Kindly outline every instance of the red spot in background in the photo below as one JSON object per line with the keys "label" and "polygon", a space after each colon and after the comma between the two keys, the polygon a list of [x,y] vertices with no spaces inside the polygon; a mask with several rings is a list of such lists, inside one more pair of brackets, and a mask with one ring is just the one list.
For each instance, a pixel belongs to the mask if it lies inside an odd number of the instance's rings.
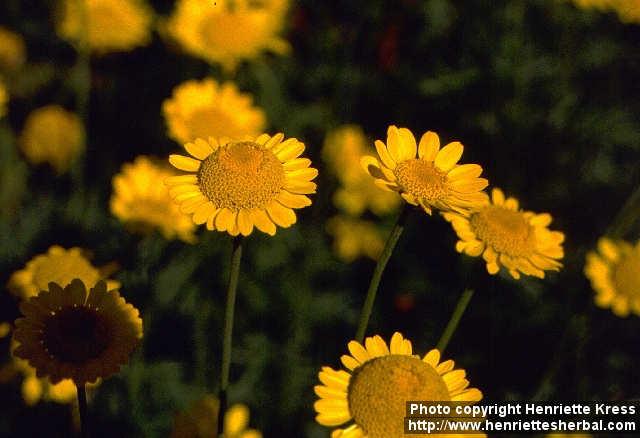
{"label": "red spot in background", "polygon": [[398,64],[398,50],[399,28],[398,24],[392,24],[388,26],[383,35],[378,48],[378,63],[381,68],[386,71],[392,70]]}
{"label": "red spot in background", "polygon": [[402,313],[406,313],[412,310],[415,306],[415,298],[414,294],[406,292],[408,293],[399,293],[395,295],[394,300],[394,305],[397,310]]}

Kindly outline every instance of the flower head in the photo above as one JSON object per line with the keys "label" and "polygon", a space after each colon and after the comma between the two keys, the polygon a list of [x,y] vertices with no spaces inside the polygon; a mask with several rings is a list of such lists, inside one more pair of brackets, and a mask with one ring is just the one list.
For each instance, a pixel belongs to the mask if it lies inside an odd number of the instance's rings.
{"label": "flower head", "polygon": [[220,84],[210,78],[200,81],[192,80],[182,83],[174,89],[172,97],[163,102],[163,113],[169,129],[169,136],[182,144],[195,141],[196,138],[223,137],[238,138],[247,135],[257,135],[261,133],[267,120],[264,113],[260,108],[252,106],[252,99],[250,95],[239,92],[235,84],[231,82]]}
{"label": "flower head", "polygon": [[496,274],[503,265],[514,279],[520,279],[520,273],[543,278],[546,270],[559,270],[562,265],[558,260],[564,256],[562,245],[564,234],[557,231],[547,229],[553,218],[547,213],[539,214],[520,210],[518,201],[514,198],[506,198],[500,189],[494,188],[492,192],[492,200],[483,206],[475,208],[468,216],[451,213],[444,213],[445,219],[451,223],[460,240],[456,244],[456,251],[475,257],[482,255],[486,263],[487,271],[491,274]]}
{"label": "flower head", "polygon": [[305,148],[304,144],[293,138],[283,141],[283,134],[269,135],[263,134],[256,138],[249,137],[235,142],[226,138],[205,140],[199,139],[184,146],[186,150],[193,158],[180,155],[171,155],[169,160],[175,167],[188,173],[184,175],[167,178],[166,182],[170,187],[170,194],[179,203],[182,212],[192,214],[194,223],[203,224],[210,230],[225,231],[234,236],[239,234],[250,235],[254,227],[270,235],[275,235],[277,225],[286,229],[297,221],[293,209],[303,208],[311,204],[308,194],[315,193],[316,184],[311,182],[318,174],[317,170],[310,167],[311,161],[306,158],[299,158]]}
{"label": "flower head", "polygon": [[57,24],[57,31],[60,37],[72,42],[83,42],[85,31],[90,49],[99,53],[123,51],[129,51],[136,47],[146,45],[150,40],[153,15],[151,9],[144,0],[63,0],[61,18]]}
{"label": "flower head", "polygon": [[351,262],[361,256],[365,256],[377,260],[384,246],[384,239],[381,232],[375,223],[342,215],[338,215],[329,219],[327,223],[327,230],[334,238],[334,251],[340,259],[346,262]]}
{"label": "flower head", "polygon": [[318,375],[322,384],[314,387],[318,399],[313,406],[317,412],[316,421],[324,426],[339,426],[348,422],[353,423],[344,429],[335,429],[331,438],[348,437],[388,438],[405,437],[401,422],[405,416],[405,402],[411,400],[475,402],[481,400],[482,394],[478,389],[468,388],[469,382],[463,369],[454,370],[454,362],[450,360],[440,362],[440,352],[434,348],[422,358],[413,354],[412,343],[397,332],[392,336],[389,346],[380,336],[368,337],[363,345],[355,341],[348,342],[349,355],[342,355],[341,360],[347,371],[323,367]]}
{"label": "flower head", "polygon": [[48,163],[60,174],[67,171],[75,159],[84,149],[85,132],[80,118],[74,113],[69,112],[57,105],[49,105],[35,110],[28,115],[20,139],[20,145],[27,160],[34,164]]}
{"label": "flower head", "polygon": [[[50,282],[56,283],[62,287],[67,286],[74,278],[78,278],[91,287],[104,277],[97,268],[93,266],[83,254],[81,249],[76,247],[67,250],[57,245],[49,247],[47,253],[38,255],[29,261],[24,268],[13,273],[9,280],[8,287],[11,292],[23,299],[27,299],[38,294],[41,290],[46,290]],[[107,280],[107,286],[109,290],[118,288],[120,283],[113,280]]]}
{"label": "flower head", "polygon": [[[217,422],[219,406],[218,400],[212,396],[208,395],[192,404],[188,409],[177,414],[174,419],[174,426],[171,434],[171,438],[200,438],[213,437],[217,436]],[[223,431],[225,438],[261,438],[262,434],[258,431],[254,429],[248,429],[249,417],[249,410],[244,404],[235,404],[228,409],[224,416],[224,426]]]}
{"label": "flower head", "polygon": [[19,344],[13,352],[15,356],[27,360],[36,370],[38,377],[48,376],[53,384],[65,379],[72,379],[77,385],[94,382],[99,378],[105,378],[119,371],[121,365],[127,362],[130,354],[142,337],[142,322],[137,309],[123,299],[117,291],[108,291],[105,281],[101,281],[88,291],[81,280],[75,279],[63,289],[55,283],[50,283],[48,291],[42,291],[39,295],[21,303],[20,309],[24,317],[17,320],[14,338]]}
{"label": "flower head", "polygon": [[585,273],[596,293],[595,301],[597,306],[604,308],[610,308],[617,316],[626,317],[631,311],[640,317],[640,239],[635,245],[622,240],[614,240],[604,237],[598,240],[598,250],[587,253]]}
{"label": "flower head", "polygon": [[360,127],[353,125],[344,125],[329,133],[325,140],[323,148],[323,158],[342,185],[336,191],[333,198],[335,205],[344,212],[353,216],[360,216],[367,208],[377,215],[381,216],[391,213],[397,210],[401,200],[393,193],[386,191],[379,190],[370,177],[359,165],[360,159],[369,151],[368,141]]}
{"label": "flower head", "polygon": [[164,179],[177,174],[174,170],[163,163],[156,162],[149,157],[139,156],[134,162],[124,164],[120,173],[113,177],[113,192],[110,202],[111,212],[123,222],[135,229],[146,231],[156,228],[160,230],[165,238],[170,239],[177,237],[187,242],[192,242],[196,239],[193,234],[195,227],[189,216],[179,211],[178,205],[170,198],[168,189],[164,183]]}
{"label": "flower head", "polygon": [[433,208],[444,211],[452,211],[464,213],[469,209],[486,202],[486,194],[482,191],[488,184],[487,180],[479,177],[483,169],[477,164],[457,165],[463,153],[463,145],[459,142],[451,142],[441,149],[439,137],[431,131],[424,133],[418,145],[410,130],[390,125],[387,134],[387,144],[377,139],[375,143],[379,158],[366,156],[361,159],[361,164],[375,179],[375,183],[384,190],[397,192],[410,204],[422,207],[426,213],[431,214]]}
{"label": "flower head", "polygon": [[16,70],[23,66],[26,60],[26,52],[24,40],[20,35],[11,31],[4,27],[0,26],[0,70]]}
{"label": "flower head", "polygon": [[170,36],[182,45],[186,51],[211,63],[220,63],[226,69],[233,70],[240,61],[255,58],[264,50],[270,50],[279,53],[285,53],[290,47],[278,34],[282,29],[287,2],[282,0],[274,0],[262,2],[253,2],[249,0],[218,0],[214,2],[209,0],[179,0],[175,10],[167,24],[167,30]]}

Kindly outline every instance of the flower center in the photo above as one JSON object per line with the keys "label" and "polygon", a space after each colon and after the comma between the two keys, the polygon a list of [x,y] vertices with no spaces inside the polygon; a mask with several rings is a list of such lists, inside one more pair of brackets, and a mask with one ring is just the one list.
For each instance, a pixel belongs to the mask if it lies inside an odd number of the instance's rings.
{"label": "flower center", "polygon": [[401,163],[396,167],[395,172],[399,185],[408,193],[418,198],[433,201],[445,197],[448,192],[447,183],[447,177],[445,173],[437,169],[432,162],[427,161],[420,159],[409,159]]}
{"label": "flower center", "polygon": [[227,208],[233,211],[244,209],[263,208],[278,195],[285,181],[285,175],[283,165],[273,153],[252,142],[237,142],[221,147],[202,162],[198,175],[198,183],[204,195],[218,208]]}
{"label": "flower center", "polygon": [[67,253],[58,255],[51,259],[41,262],[34,273],[34,284],[37,286],[39,291],[48,289],[48,282],[55,282],[63,287],[69,284],[75,278],[80,278],[85,284],[94,285],[99,279],[99,273],[87,260],[80,256],[72,254]]}
{"label": "flower center", "polygon": [[444,381],[433,367],[414,356],[398,355],[389,355],[372,359],[355,370],[350,382],[348,390],[348,398],[349,410],[355,421],[365,432],[369,438],[399,438],[404,437],[404,429],[403,420],[405,416],[405,402],[411,400],[450,401],[450,394]]}
{"label": "flower center", "polygon": [[235,137],[239,134],[244,134],[244,132],[237,132],[236,125],[230,117],[225,113],[214,108],[205,108],[196,110],[192,113],[189,119],[189,127],[192,140],[199,138],[206,139],[210,137],[219,137],[223,135],[231,137]]}
{"label": "flower center", "polygon": [[522,256],[530,254],[535,246],[535,237],[532,228],[526,220],[522,212],[513,211],[499,206],[488,206],[480,211],[471,215],[470,222],[479,240],[492,247],[499,253],[503,253],[513,257]]}
{"label": "flower center", "polygon": [[95,309],[74,306],[61,309],[55,312],[46,320],[42,338],[43,346],[50,355],[58,361],[75,364],[81,364],[99,357],[107,348],[111,342],[111,332],[106,322]]}
{"label": "flower center", "polygon": [[629,298],[635,297],[640,298],[640,259],[632,253],[623,258],[615,267],[613,271],[613,280],[617,290],[622,295],[624,295]]}

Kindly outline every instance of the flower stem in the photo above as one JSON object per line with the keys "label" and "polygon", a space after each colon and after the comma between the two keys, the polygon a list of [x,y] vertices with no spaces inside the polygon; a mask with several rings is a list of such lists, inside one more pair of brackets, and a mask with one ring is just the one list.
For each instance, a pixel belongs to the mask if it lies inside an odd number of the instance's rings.
{"label": "flower stem", "polygon": [[397,219],[396,223],[387,240],[374,270],[363,306],[355,339],[362,344],[372,311],[380,281],[385,268],[404,229],[406,220],[410,207],[405,204]]}
{"label": "flower stem", "polygon": [[633,229],[634,224],[636,224],[639,218],[640,204],[640,187],[639,185],[629,197],[612,222],[605,235],[615,238],[621,238],[625,237],[626,233]]}
{"label": "flower stem", "polygon": [[218,423],[218,436],[222,436],[223,430],[224,416],[227,406],[227,391],[229,383],[229,379],[232,345],[232,334],[234,318],[234,312],[242,251],[242,236],[236,236],[233,241],[229,279],[227,291],[227,298],[225,310],[223,339],[222,360],[220,379],[220,387],[218,393],[219,402]]}
{"label": "flower stem", "polygon": [[464,290],[459,299],[447,325],[436,347],[440,352],[442,354],[446,348],[460,321],[473,295],[474,291],[472,288]]}
{"label": "flower stem", "polygon": [[77,395],[79,407],[81,434],[82,438],[89,438],[89,427],[87,413],[87,401],[85,383],[81,384],[77,384]]}

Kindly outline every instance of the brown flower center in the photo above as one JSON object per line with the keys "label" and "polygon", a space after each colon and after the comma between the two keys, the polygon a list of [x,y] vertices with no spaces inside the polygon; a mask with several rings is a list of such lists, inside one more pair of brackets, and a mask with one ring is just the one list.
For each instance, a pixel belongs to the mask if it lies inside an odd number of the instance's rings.
{"label": "brown flower center", "polygon": [[198,183],[204,195],[218,208],[227,208],[233,211],[244,209],[263,208],[279,194],[285,181],[285,175],[283,165],[273,153],[252,142],[237,142],[221,147],[204,160],[198,172]]}
{"label": "brown flower center", "polygon": [[494,248],[496,252],[506,254],[513,257],[530,255],[535,247],[535,237],[532,226],[528,223],[522,212],[514,211],[498,206],[488,206],[480,211],[471,215],[470,222],[479,240]]}
{"label": "brown flower center", "polygon": [[616,289],[620,294],[630,298],[640,298],[640,259],[633,253],[631,253],[621,259],[619,263],[613,268],[613,279]]}
{"label": "brown flower center", "polygon": [[433,162],[420,159],[409,159],[398,164],[394,172],[400,186],[403,190],[419,199],[425,199],[429,201],[433,201],[441,199],[447,195],[448,191],[446,174],[435,167]]}
{"label": "brown flower center", "polygon": [[61,362],[80,364],[99,357],[108,347],[112,341],[110,328],[105,320],[96,310],[87,307],[75,306],[61,309],[52,313],[45,323],[42,340],[43,346],[52,357]]}
{"label": "brown flower center", "polygon": [[367,362],[355,370],[350,382],[348,390],[348,401],[350,412],[356,422],[365,432],[369,438],[399,438],[404,437],[405,402],[411,400],[450,401],[450,395],[447,386],[441,377],[433,367],[414,356],[398,355],[389,355],[376,358]]}

